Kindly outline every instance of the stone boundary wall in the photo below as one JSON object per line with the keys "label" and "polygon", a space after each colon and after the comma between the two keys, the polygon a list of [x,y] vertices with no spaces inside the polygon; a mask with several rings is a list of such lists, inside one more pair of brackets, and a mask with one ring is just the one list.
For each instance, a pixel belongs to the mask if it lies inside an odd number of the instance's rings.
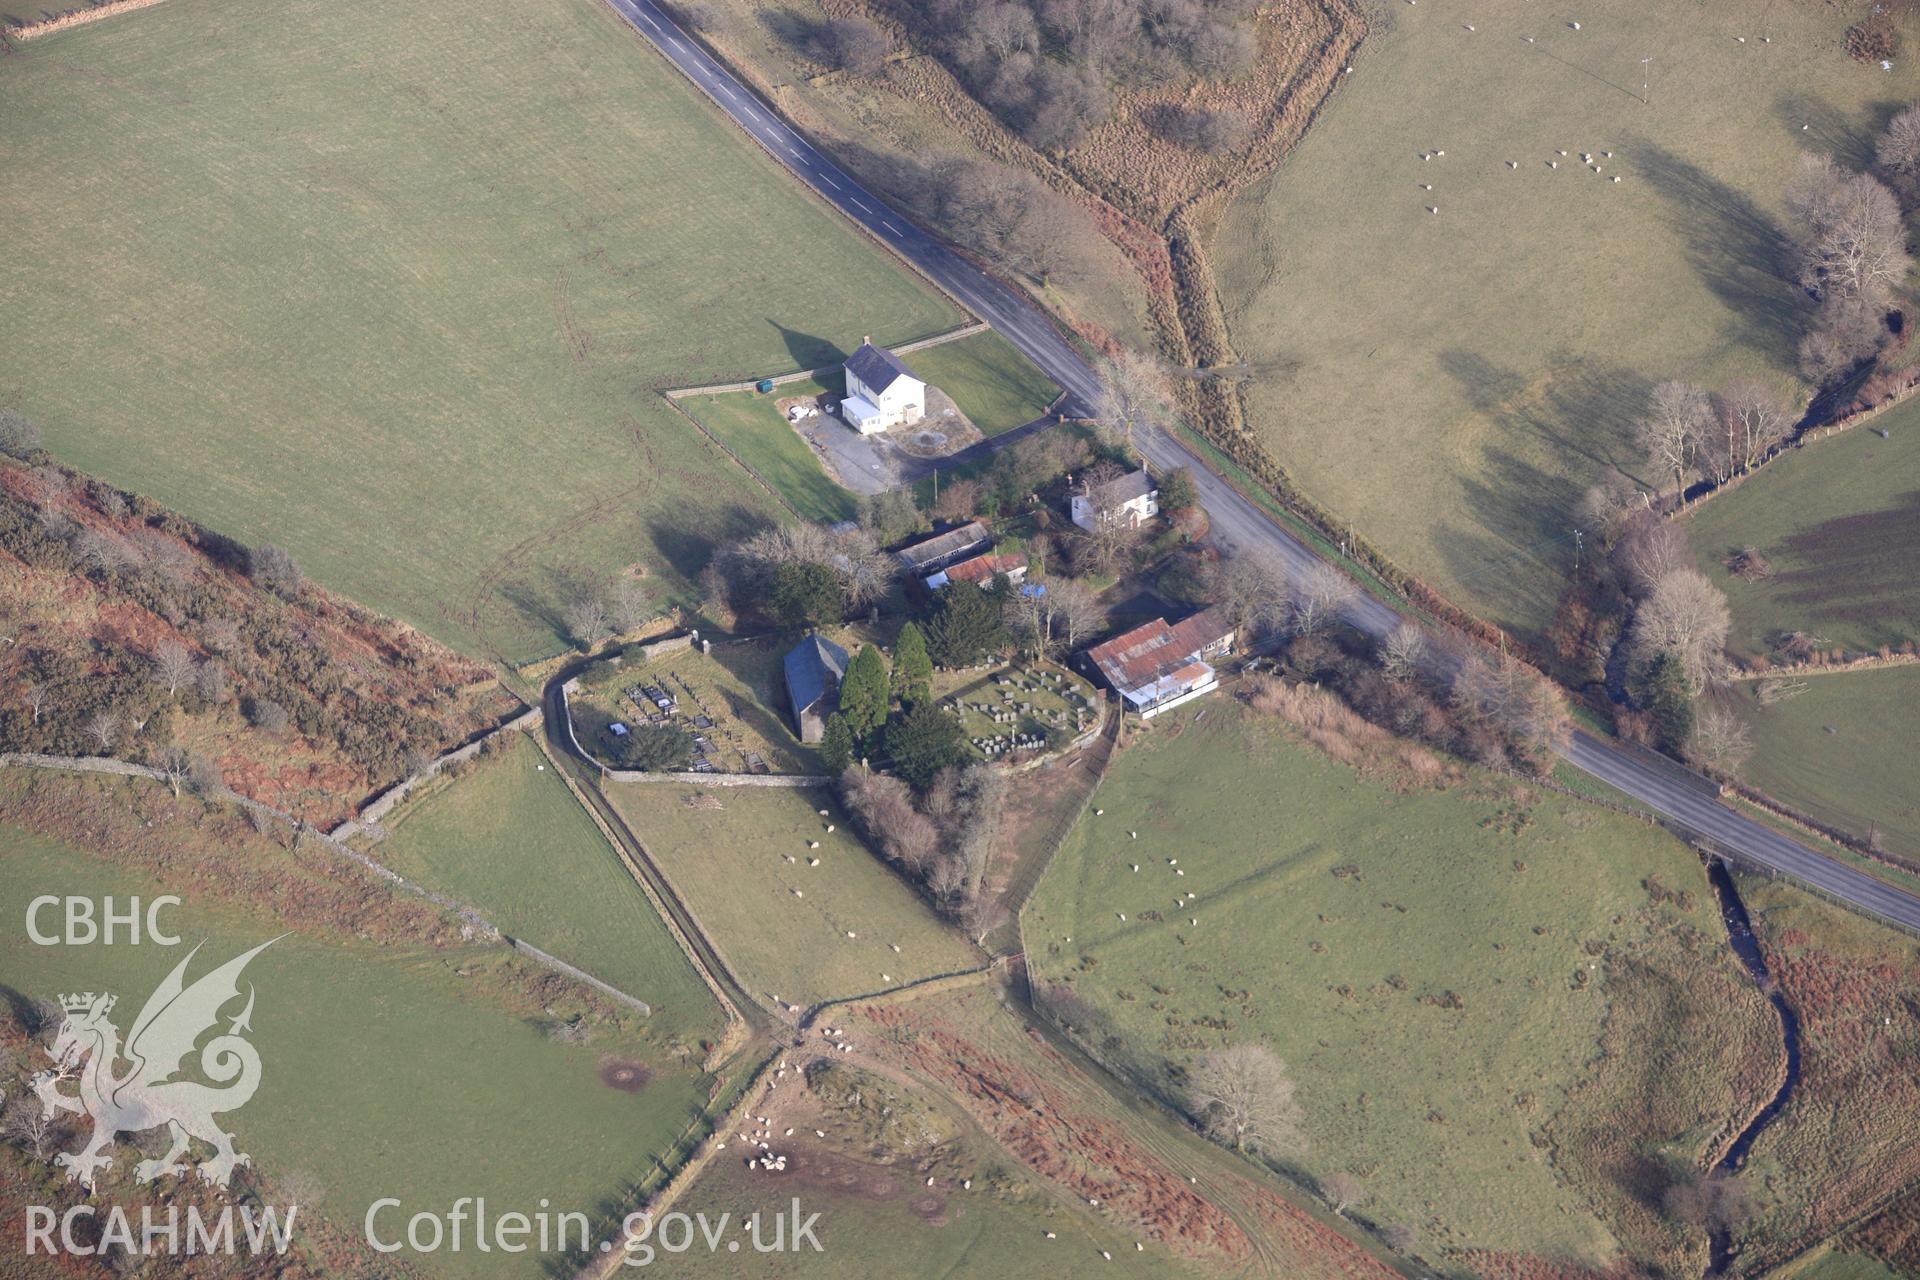
{"label": "stone boundary wall", "polygon": [[162,0],[109,0],[109,2],[78,7],[39,20],[0,28],[0,37],[23,41],[32,39],[72,27],[87,24],[130,11],[157,5]]}
{"label": "stone boundary wall", "polygon": [[[650,1016],[650,1004],[501,931],[492,921],[473,907],[414,882],[333,836],[305,826],[289,814],[229,790],[216,798],[233,803],[311,837],[335,853],[353,861],[394,886],[419,896],[456,915],[480,938],[491,943],[502,943],[538,964],[571,979],[583,983],[626,1006]],[[76,758],[24,753],[0,753],[0,767],[29,767],[63,771],[91,772],[141,778],[167,784],[167,776],[157,769],[109,758]]]}
{"label": "stone boundary wall", "polygon": [[329,834],[335,839],[344,840],[378,823],[401,801],[420,784],[430,779],[449,766],[474,759],[491,740],[509,731],[525,731],[541,724],[544,712],[536,705],[513,719],[499,725],[464,745],[437,757],[424,771],[395,785],[365,804],[355,818],[343,823]]}
{"label": "stone boundary wall", "polygon": [[[776,387],[808,379],[818,379],[842,368],[841,362],[809,370],[797,371],[768,378],[694,387],[667,389],[662,393],[670,400],[705,394],[722,394],[751,390],[764,380],[772,382]],[[990,326],[981,320],[949,331],[890,348],[896,354],[906,354],[989,331]]]}
{"label": "stone boundary wall", "polygon": [[1875,653],[1865,655],[1838,663],[1803,663],[1775,666],[1762,670],[1741,670],[1733,672],[1730,678],[1737,681],[1762,681],[1775,678],[1839,674],[1920,664],[1920,653],[1896,653],[1884,655]]}
{"label": "stone boundary wall", "polygon": [[799,788],[830,786],[835,780],[828,776],[770,774],[766,775],[683,772],[652,772],[611,769],[583,749],[574,732],[570,709],[570,696],[578,689],[579,681],[576,676],[564,683],[560,690],[561,707],[564,715],[567,740],[579,758],[598,770],[602,778],[620,782],[649,783],[675,783],[712,787],[744,786]]}

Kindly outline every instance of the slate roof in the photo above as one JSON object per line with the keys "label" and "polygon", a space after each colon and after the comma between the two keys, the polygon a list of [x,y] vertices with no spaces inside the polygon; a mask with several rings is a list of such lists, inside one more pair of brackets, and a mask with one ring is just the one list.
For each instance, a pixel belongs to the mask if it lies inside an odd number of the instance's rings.
{"label": "slate roof", "polygon": [[1101,487],[1100,495],[1107,505],[1117,507],[1131,501],[1151,495],[1158,490],[1143,467],[1138,471],[1121,476]]}
{"label": "slate roof", "polygon": [[826,691],[829,676],[836,681],[844,678],[849,656],[844,649],[816,633],[809,636],[785,655],[784,666],[785,678],[792,705],[797,712],[812,706]]}
{"label": "slate roof", "polygon": [[985,525],[978,521],[974,521],[903,548],[895,553],[907,568],[917,570],[951,558],[988,541],[989,535]]}
{"label": "slate roof", "polygon": [[897,380],[902,377],[920,381],[900,359],[890,351],[866,341],[845,361],[845,368],[877,395],[883,393]]}

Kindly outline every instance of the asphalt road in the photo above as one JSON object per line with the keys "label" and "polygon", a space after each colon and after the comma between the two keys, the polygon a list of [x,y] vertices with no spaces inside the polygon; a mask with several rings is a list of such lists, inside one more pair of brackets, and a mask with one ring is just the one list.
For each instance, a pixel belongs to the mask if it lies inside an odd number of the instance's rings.
{"label": "asphalt road", "polygon": [[[1034,304],[892,210],[785,124],[649,0],[607,0],[666,57],[794,175],[895,252],[918,267],[1021,350],[1070,395],[1065,416],[1089,416],[1099,397],[1099,377]],[[1696,778],[1676,766],[1646,761],[1613,744],[1580,731],[1564,754],[1569,762],[1633,797],[1640,803],[1754,863],[1795,878],[1897,925],[1920,933],[1920,899],[1739,815],[1707,795]],[[1161,429],[1136,432],[1135,445],[1157,468],[1187,467],[1211,522],[1213,541],[1226,551],[1258,548],[1299,573],[1321,558]],[[1392,608],[1363,592],[1348,611],[1347,619],[1373,636],[1384,636],[1403,620]]]}

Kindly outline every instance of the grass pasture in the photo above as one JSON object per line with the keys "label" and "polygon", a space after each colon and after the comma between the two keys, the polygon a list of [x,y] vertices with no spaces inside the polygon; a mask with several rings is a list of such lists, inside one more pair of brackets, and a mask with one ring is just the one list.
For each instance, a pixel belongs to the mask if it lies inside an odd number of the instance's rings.
{"label": "grass pasture", "polygon": [[998,333],[987,331],[910,353],[904,359],[917,376],[935,388],[947,393],[983,436],[992,437],[1037,418],[1059,394],[1059,389],[1042,371]]}
{"label": "grass pasture", "polygon": [[[269,1189],[301,1174],[303,1214],[324,1216],[339,1235],[358,1242],[366,1209],[378,1197],[399,1197],[406,1208],[378,1219],[384,1237],[403,1238],[406,1216],[425,1208],[441,1213],[459,1197],[485,1195],[493,1211],[536,1211],[542,1201],[593,1215],[626,1186],[652,1173],[653,1153],[667,1151],[706,1101],[702,1076],[663,1063],[638,1094],[609,1087],[598,1079],[602,1057],[621,1044],[560,1044],[535,1020],[490,1000],[486,984],[507,953],[485,945],[447,951],[291,935],[277,942],[250,964],[246,976],[258,989],[250,1037],[264,1062],[258,1092],[230,1123]],[[159,882],[96,862],[85,853],[12,827],[0,828],[0,899],[11,922],[0,950],[7,988],[37,997],[85,989],[117,991],[127,1019],[187,949],[151,946],[40,947],[28,945],[19,925],[27,899],[45,893],[118,896],[182,891],[178,881]],[[246,913],[184,895],[168,920],[186,944],[206,942],[189,978],[283,931],[269,908]],[[538,1278],[558,1258],[467,1250],[398,1255],[433,1276]],[[130,1166],[124,1138],[115,1177]],[[537,1141],[527,1126],[537,1116]]]}
{"label": "grass pasture", "polygon": [[653,1005],[650,1024],[660,1036],[680,1039],[698,1060],[697,1041],[719,1034],[723,1021],[712,997],[643,892],[536,745],[516,734],[509,749],[499,757],[481,759],[471,772],[404,807],[373,855],[407,877],[475,906],[503,930]]}
{"label": "grass pasture", "polygon": [[[785,398],[844,394],[844,377],[837,373],[818,379],[808,378],[782,384],[770,395],[751,390],[679,398],[677,405],[744,461],[802,517],[815,522],[831,522],[853,518],[856,510],[854,495],[827,475],[810,447],[780,413],[775,401]],[[816,418],[807,425],[822,430],[846,430],[837,420]]]}
{"label": "grass pasture", "polygon": [[[1920,638],[1920,573],[1913,568],[1920,553],[1920,401],[1909,401],[1844,434],[1783,455],[1738,488],[1704,503],[1685,523],[1700,566],[1727,595],[1734,620],[1729,645],[1738,653],[1765,654],[1781,632],[1807,632],[1829,646],[1859,653]],[[1727,571],[1727,557],[1749,546],[1762,552],[1774,571],[1771,577],[1751,582]]]}
{"label": "grass pasture", "polygon": [[605,791],[653,856],[741,981],[760,1000],[801,1006],[883,990],[920,979],[980,966],[985,958],[957,932],[937,918],[910,887],[853,836],[836,804],[824,790],[748,787],[708,789],[676,785],[608,783]]}
{"label": "grass pasture", "polygon": [[1757,1106],[1777,1039],[1765,1007],[1726,949],[1699,864],[1676,840],[1636,823],[1508,781],[1474,773],[1443,790],[1404,791],[1360,776],[1228,701],[1163,717],[1145,737],[1121,748],[1087,815],[1064,845],[1025,912],[1025,949],[1036,977],[1090,1042],[1103,1044],[1149,1085],[1179,1097],[1182,1074],[1208,1049],[1249,1040],[1267,1041],[1292,1068],[1309,1146],[1290,1162],[1311,1179],[1351,1172],[1368,1189],[1365,1218],[1413,1228],[1424,1252],[1480,1249],[1609,1265],[1624,1254],[1658,1258],[1678,1272],[1704,1264],[1704,1241],[1682,1239],[1638,1205],[1648,1167],[1696,1157],[1744,1107]]}
{"label": "grass pasture", "polygon": [[1840,47],[1854,10],[1838,6],[1621,0],[1571,26],[1570,14],[1533,5],[1370,5],[1371,35],[1314,126],[1275,176],[1246,190],[1224,211],[1213,251],[1231,337],[1254,374],[1245,394],[1251,424],[1306,490],[1411,570],[1476,611],[1527,634],[1545,626],[1572,562],[1571,520],[1581,494],[1610,464],[1649,481],[1629,433],[1651,384],[1673,376],[1716,386],[1740,374],[1788,383],[1805,314],[1783,275],[1779,194],[1801,150],[1828,150],[1858,168],[1889,113],[1920,93],[1915,64],[1896,60],[1892,73],[1851,60]]}
{"label": "grass pasture", "polygon": [[0,223],[11,253],[0,339],[7,403],[38,422],[63,461],[154,497],[242,541],[284,544],[318,581],[460,646],[523,660],[560,648],[554,615],[570,584],[638,562],[668,599],[685,595],[713,540],[775,513],[765,494],[662,402],[656,389],[827,364],[868,333],[895,344],[953,327],[956,308],[803,191],[747,142],[606,6],[587,0],[447,6],[299,0],[267,9],[175,0],[21,46],[0,72],[0,112],[12,126],[0,144]]}
{"label": "grass pasture", "polygon": [[1822,822],[1861,837],[1876,826],[1889,851],[1920,860],[1920,787],[1916,787],[1912,744],[1915,725],[1920,724],[1920,667],[1892,667],[1810,677],[1804,681],[1805,691],[1768,705],[1758,699],[1759,682],[1739,682],[1728,696],[1749,725],[1755,751],[1740,773],[1747,783]]}

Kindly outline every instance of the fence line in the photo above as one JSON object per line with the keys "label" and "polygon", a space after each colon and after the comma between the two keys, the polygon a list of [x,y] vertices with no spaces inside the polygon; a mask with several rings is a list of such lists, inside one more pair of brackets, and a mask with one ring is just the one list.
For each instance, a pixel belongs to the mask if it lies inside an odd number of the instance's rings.
{"label": "fence line", "polygon": [[[695,387],[667,389],[661,393],[670,400],[697,395],[731,393],[755,389],[762,380],[778,386],[809,379],[817,380],[844,368],[844,361],[808,370],[797,371],[765,378]],[[896,355],[906,354],[986,332],[991,327],[984,322],[976,321],[967,325],[891,348]]]}

